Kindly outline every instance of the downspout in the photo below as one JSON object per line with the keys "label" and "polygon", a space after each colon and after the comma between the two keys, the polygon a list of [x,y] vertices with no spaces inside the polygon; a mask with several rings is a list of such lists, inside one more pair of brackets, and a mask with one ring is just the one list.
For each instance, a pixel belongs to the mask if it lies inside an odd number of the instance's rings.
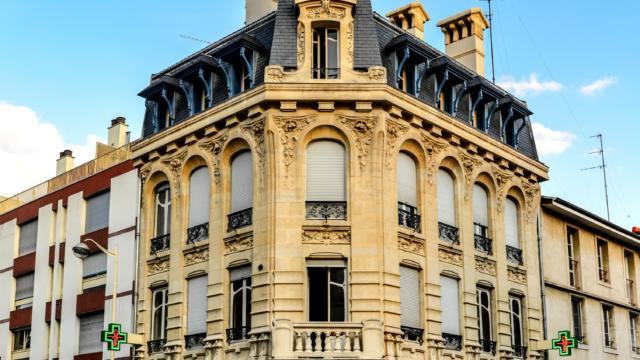
{"label": "downspout", "polygon": [[[538,250],[540,273],[541,298],[542,314],[543,336],[544,340],[548,339],[547,321],[546,298],[545,290],[544,273],[544,263],[542,247],[543,240],[542,233],[542,216],[541,205],[538,209],[537,224],[537,232]],[[548,359],[548,351],[544,349],[544,360]]]}
{"label": "downspout", "polygon": [[[138,257],[140,252],[140,225],[141,221],[140,216],[141,212],[142,180],[139,169],[138,170],[137,192],[136,217],[135,239],[134,254],[135,263],[134,282],[134,286],[132,299],[133,303],[132,326],[136,334],[139,334],[137,326],[138,325],[137,321],[139,298],[139,293],[138,289],[139,283],[139,266],[140,262]],[[134,359],[136,355],[136,351],[135,347],[132,347]]]}

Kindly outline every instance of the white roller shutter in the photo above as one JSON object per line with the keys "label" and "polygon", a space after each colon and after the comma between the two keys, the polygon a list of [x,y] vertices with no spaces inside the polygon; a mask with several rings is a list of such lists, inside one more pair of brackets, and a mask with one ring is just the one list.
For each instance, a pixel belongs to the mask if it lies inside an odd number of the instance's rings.
{"label": "white roller shutter", "polygon": [[232,161],[231,168],[232,173],[231,194],[231,212],[233,213],[251,208],[252,208],[253,192],[253,173],[251,152],[247,151],[243,151],[235,156]]}
{"label": "white roller shutter", "polygon": [[210,181],[209,172],[207,167],[202,167],[197,169],[191,174],[190,179],[189,202],[189,228],[209,222],[209,217]]}
{"label": "white roller shutter", "polygon": [[447,334],[460,335],[459,299],[458,292],[459,292],[457,280],[446,276],[440,276],[441,292],[442,323],[442,332]]}
{"label": "white roller shutter", "polygon": [[207,276],[199,276],[201,277],[193,278],[188,280],[188,306],[187,329],[187,335],[201,334],[206,332],[207,304]]}
{"label": "white roller shutter", "polygon": [[474,223],[476,223],[488,227],[488,199],[486,190],[481,186],[477,184],[474,184],[473,189],[473,201]]}
{"label": "white roller shutter", "polygon": [[29,274],[20,276],[16,278],[16,287],[15,300],[20,300],[28,298],[33,297],[34,285],[34,272]]}
{"label": "white roller shutter", "polygon": [[451,175],[444,170],[440,169],[438,172],[437,194],[438,198],[438,221],[448,225],[456,226],[455,205],[455,196],[454,181]]}
{"label": "white roller shutter", "polygon": [[345,201],[345,150],[343,145],[337,142],[323,140],[325,141],[315,141],[309,144],[307,150],[307,201]]}
{"label": "white roller shutter", "polygon": [[110,192],[106,192],[90,198],[86,202],[86,214],[85,233],[88,233],[105,228],[109,226],[109,212]]}
{"label": "white roller shutter", "polygon": [[36,251],[37,237],[37,233],[38,221],[34,220],[20,226],[19,237],[19,256],[31,253]]}
{"label": "white roller shutter", "polygon": [[420,318],[420,278],[418,270],[404,266],[400,266],[400,290],[401,312],[401,325],[413,328],[422,328]]}
{"label": "white roller shutter", "polygon": [[230,281],[233,281],[245,278],[247,278],[251,277],[251,267],[252,266],[248,265],[246,266],[238,267],[230,269]]}
{"label": "white roller shutter", "polygon": [[80,317],[80,327],[79,332],[81,341],[79,341],[79,354],[88,354],[102,351],[101,335],[104,325],[104,313],[99,313]]}
{"label": "white roller shutter", "polygon": [[417,207],[417,174],[415,161],[411,156],[401,151],[398,157],[397,170],[398,201],[412,206]]}
{"label": "white roller shutter", "polygon": [[83,278],[86,278],[106,273],[107,265],[107,255],[101,252],[97,252],[87,257],[83,262]]}
{"label": "white roller shutter", "polygon": [[505,241],[507,245],[517,248],[520,248],[519,240],[518,217],[518,208],[516,203],[511,198],[507,198],[505,202],[505,209],[504,213],[505,219]]}

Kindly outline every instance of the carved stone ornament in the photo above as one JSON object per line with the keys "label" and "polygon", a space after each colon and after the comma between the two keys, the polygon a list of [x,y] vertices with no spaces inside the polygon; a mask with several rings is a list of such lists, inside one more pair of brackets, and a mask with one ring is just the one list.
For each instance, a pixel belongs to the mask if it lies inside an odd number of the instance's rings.
{"label": "carved stone ornament", "polygon": [[207,261],[209,258],[209,249],[205,247],[203,249],[185,254],[185,258],[184,259],[185,265],[190,265]]}
{"label": "carved stone ornament", "polygon": [[281,141],[283,149],[282,154],[284,163],[286,170],[286,174],[287,178],[290,165],[294,162],[296,151],[296,146],[299,133],[317,119],[315,115],[310,115],[308,116],[279,116],[274,118],[274,121],[280,130],[281,134]]}
{"label": "carved stone ornament", "polygon": [[223,149],[226,142],[228,138],[228,134],[224,134],[224,135],[217,137],[205,142],[199,144],[199,147],[208,153],[213,154],[213,166],[214,180],[216,184],[219,184],[221,172],[220,167],[220,160],[219,156]]}
{"label": "carved stone ornament", "polygon": [[306,36],[305,31],[305,27],[303,23],[299,21],[297,29],[297,54],[298,66],[300,66],[304,63],[305,57],[305,48],[306,44],[305,40]]}
{"label": "carved stone ornament", "polygon": [[393,161],[396,156],[396,147],[398,144],[398,139],[404,135],[408,131],[408,127],[402,125],[389,119],[388,119],[386,123],[386,131],[387,135],[386,140],[386,165],[388,169],[393,169]]}
{"label": "carved stone ornament", "polygon": [[440,261],[454,265],[459,266],[463,266],[463,257],[462,253],[456,251],[452,251],[449,249],[444,248],[440,247],[438,255]]}
{"label": "carved stone ornament", "polygon": [[253,247],[253,238],[251,234],[244,236],[235,236],[224,239],[225,245],[225,253],[228,254],[242,251],[250,249]]}
{"label": "carved stone ornament", "polygon": [[354,22],[350,22],[347,27],[347,32],[346,36],[347,44],[347,59],[350,64],[352,64],[354,59]]}
{"label": "carved stone ornament", "polygon": [[257,159],[257,163],[259,170],[259,174],[258,178],[260,184],[263,184],[264,170],[264,155],[265,151],[264,144],[264,130],[265,126],[264,122],[264,118],[261,118],[249,124],[242,127],[241,130],[244,133],[249,135],[253,140],[254,144],[254,148],[256,155]]}
{"label": "carved stone ornament", "polygon": [[346,244],[350,243],[351,234],[349,229],[333,229],[329,227],[326,227],[322,229],[303,229],[302,236],[302,242],[305,243],[323,244],[327,245],[332,244]]}
{"label": "carved stone ornament", "polygon": [[366,166],[373,135],[373,131],[376,125],[378,118],[376,117],[360,116],[346,116],[342,115],[338,117],[340,122],[350,128],[356,137],[356,146],[360,168],[362,169]]}
{"label": "carved stone ornament", "polygon": [[496,267],[494,262],[488,261],[481,259],[476,259],[475,265],[476,271],[489,275],[494,276],[496,276]]}
{"label": "carved stone ornament", "polygon": [[424,254],[424,240],[411,236],[400,233],[398,235],[398,248],[401,250],[414,253],[420,254]]}
{"label": "carved stone ornament", "polygon": [[180,179],[180,172],[182,168],[187,157],[187,153],[186,149],[175,155],[162,160],[162,162],[173,175],[174,184],[176,190],[175,194],[176,193],[179,197],[181,192],[180,189],[181,180]]}
{"label": "carved stone ornament", "polygon": [[423,144],[427,154],[427,160],[426,173],[429,184],[433,185],[436,171],[435,167],[437,163],[436,161],[442,151],[446,149],[450,145],[445,142],[441,142],[425,134],[422,134]]}
{"label": "carved stone ornament", "polygon": [[515,268],[508,266],[507,271],[507,277],[510,281],[526,285],[527,280],[526,273],[525,271]]}
{"label": "carved stone ornament", "polygon": [[462,163],[462,167],[465,177],[465,200],[469,200],[470,196],[472,182],[474,178],[473,177],[474,172],[481,162],[477,159],[469,155],[462,151],[460,153],[460,158]]}
{"label": "carved stone ornament", "polygon": [[538,201],[540,189],[538,184],[532,184],[527,182],[523,182],[523,185],[526,203],[526,218],[527,222],[531,223],[535,221]]}
{"label": "carved stone ornament", "polygon": [[143,166],[139,171],[139,176],[141,180],[143,183],[147,181],[151,171],[151,166],[149,165],[145,165],[147,166]]}
{"label": "carved stone ornament", "polygon": [[266,69],[266,78],[267,82],[281,82],[285,75],[283,68],[280,66],[268,66]]}
{"label": "carved stone ornament", "polygon": [[161,261],[158,261],[152,262],[147,265],[147,274],[149,275],[153,275],[159,273],[166,272],[169,270],[170,266],[169,260],[165,260]]}
{"label": "carved stone ornament", "polygon": [[504,196],[507,185],[511,179],[512,175],[510,173],[501,170],[495,167],[492,168],[492,173],[497,185],[497,205],[496,207],[498,212],[502,212],[503,200]]}
{"label": "carved stone ornament", "polygon": [[307,12],[307,17],[312,20],[323,19],[343,19],[346,15],[346,10],[343,8],[331,7],[331,0],[322,0],[322,3],[320,7],[309,8]]}

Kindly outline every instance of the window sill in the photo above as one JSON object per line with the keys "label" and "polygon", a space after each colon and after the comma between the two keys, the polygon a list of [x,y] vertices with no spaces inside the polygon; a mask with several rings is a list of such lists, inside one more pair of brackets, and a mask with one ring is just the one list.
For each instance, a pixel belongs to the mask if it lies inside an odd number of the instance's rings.
{"label": "window sill", "polygon": [[600,285],[608,288],[611,289],[612,287],[610,282],[605,282],[601,280],[598,280],[598,284]]}
{"label": "window sill", "polygon": [[82,285],[82,289],[84,290],[96,287],[105,285],[106,283],[106,273],[105,273],[98,275],[89,277],[85,279],[83,279]]}
{"label": "window sill", "polygon": [[32,307],[33,299],[33,297],[30,297],[26,298],[18,300],[15,301],[15,308],[16,310],[28,308]]}
{"label": "window sill", "polygon": [[247,351],[250,350],[250,346],[249,339],[244,339],[240,340],[236,340],[229,343],[225,350],[226,353],[235,353],[237,354],[243,351]]}
{"label": "window sill", "polygon": [[24,349],[26,350],[16,350],[12,351],[11,356],[12,354],[12,359],[28,359],[30,354],[30,350],[28,349]]}
{"label": "window sill", "polygon": [[577,348],[577,349],[589,351],[590,349],[589,345],[584,343],[578,343]]}
{"label": "window sill", "polygon": [[403,225],[398,225],[398,232],[402,234],[423,240],[426,240],[426,238],[422,233],[410,228],[402,226]]}
{"label": "window sill", "polygon": [[[225,232],[224,239],[228,239],[231,238],[245,235],[253,232],[253,226],[252,224],[247,226],[242,227],[229,231]],[[207,243],[210,241],[204,241]]]}
{"label": "window sill", "polygon": [[606,347],[603,348],[603,352],[606,353],[610,354],[617,355],[619,354],[617,349],[616,348],[612,348],[604,346]]}

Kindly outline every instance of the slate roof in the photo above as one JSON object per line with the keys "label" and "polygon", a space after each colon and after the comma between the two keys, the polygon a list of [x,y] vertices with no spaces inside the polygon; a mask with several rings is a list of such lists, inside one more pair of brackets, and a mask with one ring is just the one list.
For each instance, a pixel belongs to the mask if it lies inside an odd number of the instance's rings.
{"label": "slate roof", "polygon": [[297,46],[296,42],[297,34],[297,18],[294,5],[294,0],[279,0],[276,16],[273,40],[269,65],[279,65],[285,68],[293,68],[297,67]]}
{"label": "slate roof", "polygon": [[371,0],[358,0],[354,18],[355,25],[354,66],[357,69],[366,69],[372,66],[382,66],[382,62],[375,21],[374,22]]}

